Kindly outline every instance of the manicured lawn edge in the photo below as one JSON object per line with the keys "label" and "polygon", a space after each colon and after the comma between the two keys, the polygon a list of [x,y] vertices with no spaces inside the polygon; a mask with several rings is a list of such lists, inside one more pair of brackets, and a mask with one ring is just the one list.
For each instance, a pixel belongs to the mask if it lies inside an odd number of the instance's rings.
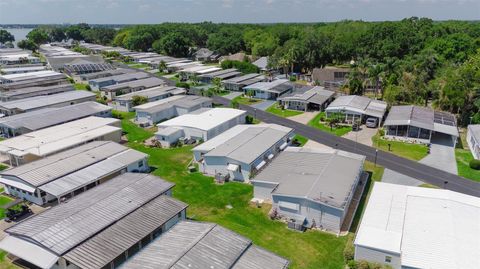
{"label": "manicured lawn edge", "polygon": [[303,114],[305,112],[299,111],[286,109],[282,109],[278,104],[279,103],[274,103],[274,104],[267,108],[266,111],[267,112],[274,114],[278,116],[286,118],[286,117],[290,117]]}
{"label": "manicured lawn edge", "polygon": [[320,122],[320,119],[325,117],[325,113],[324,112],[320,112],[312,119],[308,122],[308,126],[310,126],[329,133],[333,134],[337,136],[342,136],[348,133],[348,132],[352,131],[352,127],[350,126],[339,126],[335,128],[330,128],[330,126],[328,126]]}
{"label": "manicured lawn edge", "polygon": [[[422,159],[428,155],[427,150],[428,152],[428,146],[420,144],[409,143],[398,141],[393,141],[382,139],[378,133],[377,135],[373,136],[372,139],[373,146],[381,150],[386,151],[399,156],[409,159],[413,160],[418,161]],[[389,149],[389,143],[390,145],[390,152]]]}
{"label": "manicured lawn edge", "polygon": [[469,164],[473,157],[470,151],[466,149],[455,148],[455,159],[456,157],[458,175],[474,181],[480,182],[480,170],[475,170],[471,168],[470,168]]}

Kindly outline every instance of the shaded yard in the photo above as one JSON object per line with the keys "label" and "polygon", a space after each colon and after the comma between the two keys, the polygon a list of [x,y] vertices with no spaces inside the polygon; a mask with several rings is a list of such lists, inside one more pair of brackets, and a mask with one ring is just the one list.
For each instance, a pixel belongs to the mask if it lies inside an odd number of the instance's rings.
{"label": "shaded yard", "polygon": [[277,104],[279,103],[276,103],[266,109],[266,112],[268,112],[276,115],[282,117],[290,117],[302,114],[304,113],[301,111],[292,110],[286,109],[282,109],[282,107]]}
{"label": "shaded yard", "polygon": [[[409,159],[417,161],[422,159],[428,155],[427,150],[428,152],[428,148],[426,145],[409,143],[398,141],[383,140],[377,133],[372,139],[373,146],[381,150],[386,151],[399,156]],[[390,152],[389,149],[389,143],[390,145]]]}
{"label": "shaded yard", "polygon": [[313,119],[308,122],[308,126],[310,126],[326,132],[328,132],[337,136],[342,136],[351,131],[353,127],[349,126],[344,126],[340,125],[332,128],[325,123],[321,122],[322,121],[320,120],[325,118],[325,114],[324,112],[320,112],[320,113],[313,118]]}

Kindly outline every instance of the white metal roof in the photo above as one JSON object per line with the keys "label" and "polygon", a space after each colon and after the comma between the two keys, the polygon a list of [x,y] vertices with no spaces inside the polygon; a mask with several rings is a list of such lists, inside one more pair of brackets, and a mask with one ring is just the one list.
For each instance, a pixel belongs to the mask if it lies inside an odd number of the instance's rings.
{"label": "white metal roof", "polygon": [[230,120],[240,116],[246,114],[246,112],[242,110],[235,109],[229,108],[214,108],[210,109],[206,109],[200,113],[189,114],[185,114],[161,123],[157,125],[159,128],[172,127],[181,127],[194,128],[202,130],[210,130]]}
{"label": "white metal roof", "polygon": [[75,101],[85,99],[90,99],[94,100],[96,94],[86,91],[68,91],[66,92],[58,93],[50,95],[40,96],[36,96],[23,99],[15,100],[4,102],[0,102],[0,107],[7,109],[18,109],[24,111],[55,105],[71,101]]}
{"label": "white metal roof", "polygon": [[477,255],[480,251],[480,198],[467,195],[447,190],[407,186],[384,183],[375,183],[359,228],[355,241],[355,245],[401,254],[402,266],[410,268],[432,268],[441,269],[480,268],[480,260]]}
{"label": "white metal roof", "polygon": [[386,102],[371,99],[367,97],[354,95],[349,95],[347,96],[341,96],[336,98],[326,109],[326,111],[337,111],[346,110],[380,118],[382,118],[386,110],[387,106]]}
{"label": "white metal roof", "polygon": [[27,241],[16,238],[12,236],[7,236],[2,240],[0,242],[0,249],[12,254],[37,266],[44,269],[48,269],[52,267],[57,261],[59,257],[47,250],[41,247]]}
{"label": "white metal roof", "polygon": [[51,127],[40,130],[2,141],[0,141],[0,152],[7,153],[20,156],[28,153],[40,156],[42,156],[74,146],[116,131],[121,129],[110,125],[118,124],[119,120],[111,118],[102,118],[93,116],[82,119]]}

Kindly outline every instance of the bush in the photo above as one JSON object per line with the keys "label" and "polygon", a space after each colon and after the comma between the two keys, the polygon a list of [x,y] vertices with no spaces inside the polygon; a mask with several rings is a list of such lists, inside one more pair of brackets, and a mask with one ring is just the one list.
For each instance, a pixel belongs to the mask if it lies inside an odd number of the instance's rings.
{"label": "bush", "polygon": [[252,116],[248,115],[245,117],[245,120],[246,124],[252,124],[254,120],[254,118]]}
{"label": "bush", "polygon": [[385,130],[383,129],[379,129],[378,132],[379,136],[382,137],[385,135]]}
{"label": "bush", "polygon": [[91,85],[87,85],[85,86],[86,90],[91,91],[92,90],[90,86]]}
{"label": "bush", "polygon": [[190,85],[188,83],[184,82],[177,82],[175,86],[178,87],[184,88],[186,89],[190,89]]}
{"label": "bush", "polygon": [[469,164],[470,168],[474,169],[475,170],[480,170],[480,160],[474,159],[472,159]]}
{"label": "bush", "polygon": [[67,81],[72,84],[76,83],[75,82],[73,78],[69,77],[67,77]]}
{"label": "bush", "polygon": [[289,79],[291,82],[295,82],[297,80],[296,76],[290,76]]}

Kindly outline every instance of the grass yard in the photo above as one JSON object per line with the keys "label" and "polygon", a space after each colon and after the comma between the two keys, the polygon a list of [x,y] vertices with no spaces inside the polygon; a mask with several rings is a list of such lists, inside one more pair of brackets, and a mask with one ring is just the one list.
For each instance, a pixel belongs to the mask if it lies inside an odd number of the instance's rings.
{"label": "grass yard", "polygon": [[239,104],[250,105],[259,103],[263,101],[264,100],[252,98],[242,96],[238,96],[233,99],[232,102],[235,101]]}
{"label": "grass yard", "polygon": [[112,113],[113,117],[121,119],[121,125],[123,130],[126,134],[128,141],[133,142],[142,142],[147,139],[153,136],[156,128],[145,129],[138,126],[130,120],[135,117],[135,112],[125,112],[113,110]]}
{"label": "grass yard", "polygon": [[352,127],[350,126],[339,126],[335,128],[330,128],[330,126],[326,125],[325,124],[320,122],[321,117],[325,118],[325,113],[323,112],[318,113],[313,119],[308,122],[308,125],[323,131],[328,132],[337,136],[342,136],[351,131],[352,131]]}
{"label": "grass yard", "polygon": [[10,261],[7,257],[7,253],[3,251],[0,251],[0,269],[16,269],[20,268],[11,263]]}
{"label": "grass yard", "polygon": [[13,201],[13,199],[4,195],[0,195],[0,219],[3,219],[5,216],[5,209],[4,209],[1,207]]}
{"label": "grass yard", "polygon": [[[372,137],[373,146],[381,150],[386,151],[405,158],[417,161],[422,159],[428,155],[427,150],[428,152],[428,147],[425,145],[409,143],[398,141],[392,141],[381,139],[378,134]],[[388,144],[390,144],[390,152],[388,149]]]}
{"label": "grass yard", "polygon": [[[130,143],[131,147],[146,153],[150,155],[149,164],[159,168],[152,173],[177,184],[173,190],[173,196],[189,204],[187,211],[190,217],[200,221],[208,221],[217,223],[249,238],[259,245],[289,259],[292,263],[291,268],[343,268],[344,261],[342,253],[348,238],[315,231],[309,231],[304,234],[287,229],[285,224],[277,221],[271,221],[267,215],[270,205],[257,208],[249,203],[253,193],[253,187],[247,184],[232,182],[222,185],[215,184],[212,178],[205,176],[200,173],[188,173],[186,169],[192,158],[191,147],[185,147],[170,149],[158,149],[148,148],[137,143]],[[227,205],[231,205],[232,209],[227,209]]]}
{"label": "grass yard", "polygon": [[87,90],[87,85],[89,84],[78,83],[74,83],[73,85],[76,91],[77,90]]}
{"label": "grass yard", "polygon": [[305,137],[300,135],[296,134],[293,139],[298,141],[302,147],[308,142],[308,138]]}
{"label": "grass yard", "polygon": [[142,63],[132,63],[127,65],[132,68],[143,69],[149,69],[150,67],[149,65]]}
{"label": "grass yard", "polygon": [[294,110],[282,109],[278,104],[277,102],[265,110],[268,112],[276,115],[282,117],[287,118],[285,117],[290,117],[298,115],[303,114],[303,112]]}
{"label": "grass yard", "polygon": [[480,170],[475,170],[471,168],[470,168],[469,164],[473,157],[470,151],[466,149],[455,148],[455,154],[457,165],[458,175],[474,181],[480,182]]}

